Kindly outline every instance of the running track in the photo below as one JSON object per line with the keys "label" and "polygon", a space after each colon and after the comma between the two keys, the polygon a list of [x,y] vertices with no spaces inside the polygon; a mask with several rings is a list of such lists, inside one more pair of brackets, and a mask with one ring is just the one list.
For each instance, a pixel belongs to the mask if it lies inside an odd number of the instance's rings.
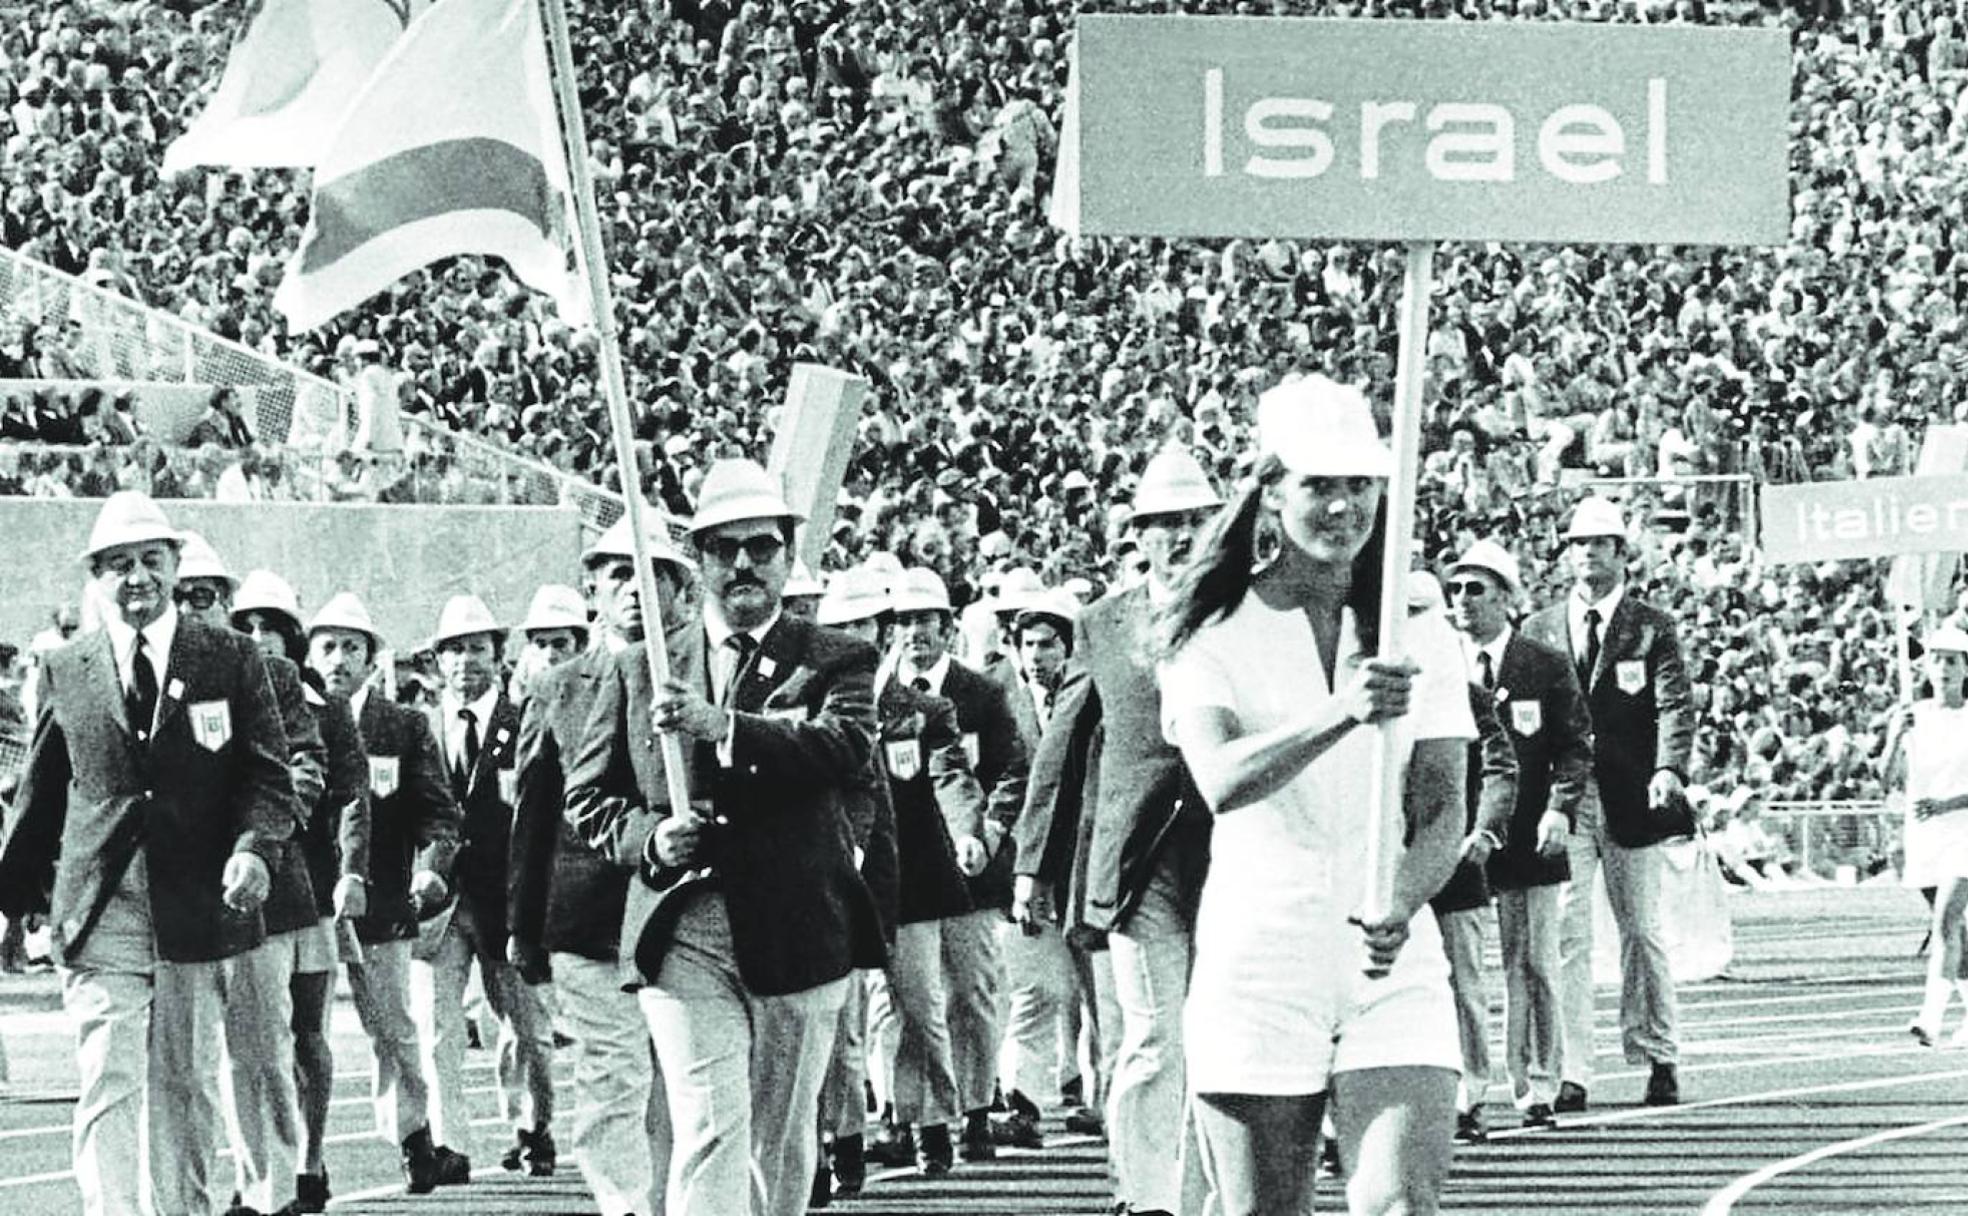
{"label": "running track", "polygon": [[[1733,898],[1736,958],[1726,978],[1682,988],[1683,1106],[1660,1111],[1636,1105],[1645,1075],[1619,1060],[1614,989],[1600,989],[1599,1069],[1591,1111],[1554,1131],[1522,1133],[1500,1091],[1492,1095],[1490,1144],[1459,1149],[1445,1210],[1493,1214],[1788,1213],[1968,1213],[1968,1049],[1920,1050],[1903,1030],[1919,994],[1923,906],[1912,893],[1876,886],[1853,890],[1744,894]],[[0,1037],[11,1059],[11,1080],[0,1096],[0,1216],[39,1216],[76,1210],[65,1125],[73,1070],[50,978],[0,979]],[[401,1195],[393,1151],[367,1134],[361,1039],[345,1001],[337,1009],[335,1044],[347,1075],[333,1117],[330,1163],[340,1213],[592,1213],[569,1161],[552,1181],[502,1177],[494,1160],[505,1134],[492,1117],[487,1056],[474,1052],[471,1063],[484,1120],[475,1182],[468,1188],[415,1199]],[[960,1169],[937,1183],[878,1174],[863,1198],[833,1206],[841,1214],[1098,1214],[1107,1209],[1101,1144],[1055,1130],[1046,1149]],[[1321,1211],[1344,1210],[1335,1188],[1322,1195]]]}

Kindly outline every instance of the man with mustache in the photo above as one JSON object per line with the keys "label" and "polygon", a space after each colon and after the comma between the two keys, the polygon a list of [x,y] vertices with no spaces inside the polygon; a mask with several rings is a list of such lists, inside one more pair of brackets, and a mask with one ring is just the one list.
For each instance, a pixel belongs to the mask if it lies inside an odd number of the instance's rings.
{"label": "man with mustache", "polygon": [[[1193,950],[1195,914],[1208,860],[1212,818],[1178,752],[1163,736],[1154,620],[1188,563],[1198,535],[1222,504],[1198,460],[1182,447],[1170,447],[1150,459],[1134,494],[1130,527],[1149,568],[1144,582],[1111,593],[1079,616],[1072,653],[1090,677],[1074,685],[1054,711],[1035,756],[1026,808],[1019,822],[1014,918],[1040,924],[1050,916],[1050,903],[1084,865],[1084,924],[1107,934],[1122,1022],[1122,1040],[1107,1098],[1108,1136],[1120,1198],[1140,1214],[1197,1210],[1203,1189],[1186,1110],[1182,1014]],[[1169,1152],[1170,1129],[1183,1129],[1180,1152]],[[1090,832],[1081,833],[1081,816],[1091,817]]]}

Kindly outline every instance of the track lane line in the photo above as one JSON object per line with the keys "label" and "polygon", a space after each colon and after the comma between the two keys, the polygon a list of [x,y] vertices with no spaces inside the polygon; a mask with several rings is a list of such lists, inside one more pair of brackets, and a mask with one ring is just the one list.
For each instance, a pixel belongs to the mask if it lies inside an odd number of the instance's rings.
{"label": "track lane line", "polygon": [[1957,1115],[1921,1124],[1897,1128],[1831,1144],[1765,1166],[1739,1178],[1715,1194],[1701,1210],[1701,1216],[1726,1216],[1733,1211],[1735,1204],[1756,1188],[1774,1179],[1836,1156],[1960,1125],[1968,1125],[1968,1115]]}

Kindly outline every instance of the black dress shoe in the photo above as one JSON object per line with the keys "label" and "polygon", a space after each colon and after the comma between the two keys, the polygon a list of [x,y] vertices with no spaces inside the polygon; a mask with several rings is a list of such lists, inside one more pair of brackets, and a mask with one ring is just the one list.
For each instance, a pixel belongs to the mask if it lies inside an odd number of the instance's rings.
{"label": "black dress shoe", "polygon": [[435,1150],[428,1128],[422,1128],[404,1139],[401,1150],[401,1164],[408,1192],[412,1194],[428,1194],[439,1185]]}
{"label": "black dress shoe", "polygon": [[989,1109],[966,1112],[960,1152],[963,1159],[968,1162],[982,1161],[995,1159],[996,1151]]}
{"label": "black dress shoe", "polygon": [[1459,1143],[1474,1144],[1486,1143],[1488,1138],[1481,1107],[1477,1107],[1458,1114],[1454,1140]]}
{"label": "black dress shoe", "polygon": [[1104,1118],[1100,1112],[1092,1108],[1083,1106],[1068,1111],[1063,1120],[1064,1130],[1070,1133],[1105,1137]]}
{"label": "black dress shoe", "polygon": [[1643,1100],[1644,1104],[1650,1106],[1669,1106],[1679,1104],[1678,1082],[1676,1067],[1673,1063],[1657,1062],[1653,1064]]}
{"label": "black dress shoe", "polygon": [[808,1205],[809,1210],[824,1209],[830,1207],[832,1199],[832,1182],[830,1170],[825,1160],[823,1150],[823,1157],[816,1169]]}
{"label": "black dress shoe", "polygon": [[834,1197],[845,1198],[859,1195],[865,1186],[867,1170],[864,1137],[857,1134],[849,1136],[837,1136],[832,1147],[832,1169],[834,1180]]}
{"label": "black dress shoe", "polygon": [[1556,1113],[1584,1113],[1587,1108],[1587,1090],[1577,1083],[1567,1081],[1561,1083],[1553,1108]]}
{"label": "black dress shoe", "polygon": [[297,1173],[295,1180],[295,1210],[300,1213],[323,1213],[331,1196],[326,1169],[320,1174]]}
{"label": "black dress shoe", "polygon": [[1534,1103],[1525,1110],[1522,1125],[1526,1128],[1554,1128],[1557,1124],[1553,1107],[1543,1103]]}
{"label": "black dress shoe", "polygon": [[896,1168],[914,1166],[916,1158],[916,1142],[912,1131],[907,1124],[898,1127],[891,1125],[884,1127],[865,1147],[864,1158],[866,1162],[880,1166]]}
{"label": "black dress shoe", "polygon": [[920,1125],[917,1131],[918,1149],[916,1157],[916,1166],[922,1176],[932,1178],[946,1176],[954,1166],[954,1154],[948,1126],[944,1124]]}
{"label": "black dress shoe", "polygon": [[1059,1099],[1061,1107],[1072,1108],[1078,1108],[1084,1106],[1084,1086],[1082,1078],[1074,1077],[1061,1085]]}

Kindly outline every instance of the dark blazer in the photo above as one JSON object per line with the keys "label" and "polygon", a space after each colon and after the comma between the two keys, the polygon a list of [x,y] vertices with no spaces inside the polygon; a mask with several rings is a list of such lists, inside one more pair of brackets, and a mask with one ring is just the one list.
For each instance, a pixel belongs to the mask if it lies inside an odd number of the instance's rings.
{"label": "dark blazer", "polygon": [[327,763],[324,790],[313,806],[298,841],[307,865],[318,916],[331,915],[333,890],[341,875],[354,875],[370,881],[370,775],[363,741],[347,698],[318,692],[310,685],[307,692],[326,750]]}
{"label": "dark blazer", "polygon": [[372,943],[412,939],[417,935],[418,916],[408,894],[413,869],[431,869],[449,882],[459,845],[461,814],[450,790],[438,744],[423,713],[389,702],[380,690],[372,689],[364,699],[358,725],[367,760],[371,809],[370,865],[366,915],[355,922],[360,941]]}
{"label": "dark blazer", "polygon": [[270,891],[262,912],[268,934],[293,931],[317,924],[316,895],[301,844],[310,811],[320,798],[326,782],[326,750],[314,709],[308,702],[308,691],[295,664],[283,657],[265,658],[286,741],[289,773],[294,795],[295,820],[290,838],[281,852],[281,863],[272,873]]}
{"label": "dark blazer", "polygon": [[959,916],[973,909],[967,885],[956,860],[953,839],[964,835],[981,836],[986,796],[969,765],[952,703],[892,679],[883,687],[878,703],[881,726],[879,759],[886,778],[894,814],[899,876],[897,923],[908,924]]}
{"label": "dark blazer", "polygon": [[[660,896],[640,925],[624,916],[624,959],[641,983],[657,977],[688,896],[701,891],[722,892],[738,971],[752,993],[781,996],[842,978],[850,969],[884,967],[886,952],[875,900],[854,864],[848,805],[851,789],[868,778],[877,730],[872,686],[876,654],[865,642],[783,615],[766,635],[746,670],[735,676],[730,768],[720,766],[710,745],[686,749],[694,796],[710,803],[699,866],[662,867],[646,856],[639,878]],[[650,729],[652,693],[643,656],[624,653],[598,691],[568,785],[568,815],[591,839],[636,813],[669,814],[660,749]],[[681,679],[705,680],[702,630],[693,629],[689,647],[671,663]]]}
{"label": "dark blazer", "polygon": [[[510,841],[517,793],[520,711],[503,691],[497,697],[487,722],[480,725],[481,746],[458,802],[462,815],[460,847],[455,865],[455,893],[471,907],[482,948],[499,960],[505,957],[509,887]],[[442,758],[442,704],[426,709],[434,738],[439,741],[439,754]]]}
{"label": "dark blazer", "polygon": [[[1053,714],[1034,749],[1034,764],[1028,786],[1027,806],[1017,826],[1018,872],[1034,874],[1061,894],[1051,902],[1056,922],[1085,947],[1098,946],[1105,935],[1086,922],[1085,893],[1093,816],[1084,809],[1098,801],[1097,772],[1102,729],[1098,712],[1085,712],[1092,685],[1083,668],[1071,668],[1056,697]],[[1047,742],[1047,737],[1057,730],[1063,737]]]}
{"label": "dark blazer", "polygon": [[[1692,813],[1686,802],[1658,810],[1649,807],[1648,786],[1655,771],[1673,770],[1685,780],[1689,769],[1695,719],[1689,696],[1689,684],[1672,618],[1638,598],[1629,587],[1605,625],[1600,655],[1584,694],[1592,722],[1595,779],[1607,830],[1614,843],[1630,849],[1693,833]],[[1571,660],[1567,603],[1561,602],[1530,616],[1522,632]]]}
{"label": "dark blazer", "polygon": [[[1092,803],[1087,844],[1083,918],[1089,928],[1105,931],[1123,925],[1136,907],[1165,848],[1176,848],[1187,894],[1193,901],[1207,868],[1211,816],[1176,748],[1163,737],[1153,655],[1153,616],[1145,584],[1117,592],[1089,607],[1077,622],[1074,659],[1089,674],[1083,693],[1060,702],[1035,758],[1018,865],[1019,873],[1054,871],[1061,842],[1072,836],[1053,832],[1054,821],[1075,797]],[[1093,789],[1081,789],[1075,773],[1091,780]]]}
{"label": "dark blazer", "polygon": [[[1468,687],[1471,710],[1479,733],[1468,748],[1465,836],[1484,829],[1503,839],[1516,801],[1518,774],[1516,756],[1490,696],[1476,683]],[[1487,905],[1491,896],[1484,869],[1466,858],[1460,861],[1445,886],[1429,902],[1437,914],[1478,909]]]}
{"label": "dark blazer", "polygon": [[939,693],[953,705],[965,752],[974,758],[971,766],[986,795],[985,818],[1001,830],[998,846],[983,872],[966,881],[975,908],[1010,908],[1016,849],[1014,829],[1023,807],[1029,769],[1029,753],[1020,734],[1004,685],[952,659]]}
{"label": "dark blazer", "polygon": [[1495,707],[1514,748],[1518,764],[1517,797],[1502,848],[1490,855],[1488,874],[1493,889],[1519,889],[1567,881],[1571,875],[1566,854],[1547,859],[1537,854],[1537,825],[1547,811],[1556,809],[1575,825],[1577,805],[1590,778],[1592,758],[1591,722],[1569,657],[1515,631],[1506,643],[1496,676]]}
{"label": "dark blazer", "polygon": [[254,852],[274,874],[297,818],[280,717],[260,652],[246,636],[180,617],[165,670],[160,674],[157,730],[148,746],[139,744],[127,719],[121,682],[107,631],[86,635],[46,656],[37,724],[16,802],[18,813],[0,850],[0,913],[47,913],[57,960],[71,959],[82,949],[139,848],[144,851],[151,896],[151,916],[159,957],[174,962],[210,961],[238,955],[264,940],[264,918],[234,913],[223,904],[222,872],[233,854]]}
{"label": "dark blazer", "polygon": [[646,839],[649,822],[646,818],[637,833],[613,836],[614,849],[605,851],[580,838],[565,818],[566,767],[580,743],[598,688],[613,660],[609,651],[598,646],[548,671],[538,681],[523,711],[519,739],[518,799],[511,836],[509,899],[509,924],[514,938],[548,949],[603,961],[618,959],[623,913],[632,875]]}

